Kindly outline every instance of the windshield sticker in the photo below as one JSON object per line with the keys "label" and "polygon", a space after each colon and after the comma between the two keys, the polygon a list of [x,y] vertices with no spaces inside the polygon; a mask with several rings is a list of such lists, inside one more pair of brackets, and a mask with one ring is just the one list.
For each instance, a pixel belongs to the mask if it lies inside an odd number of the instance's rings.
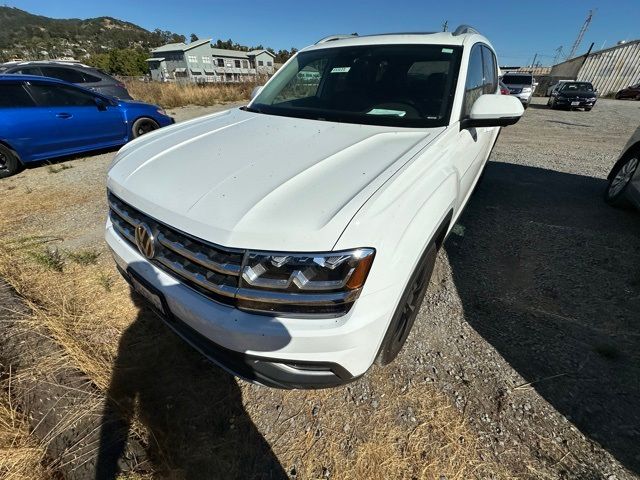
{"label": "windshield sticker", "polygon": [[383,109],[382,109],[375,108],[370,111],[366,113],[372,115],[385,115],[402,117],[406,115],[406,112],[397,110]]}
{"label": "windshield sticker", "polygon": [[349,72],[351,67],[334,67],[331,71],[331,73],[345,73]]}
{"label": "windshield sticker", "polygon": [[453,53],[453,49],[451,48],[442,48],[442,53]]}

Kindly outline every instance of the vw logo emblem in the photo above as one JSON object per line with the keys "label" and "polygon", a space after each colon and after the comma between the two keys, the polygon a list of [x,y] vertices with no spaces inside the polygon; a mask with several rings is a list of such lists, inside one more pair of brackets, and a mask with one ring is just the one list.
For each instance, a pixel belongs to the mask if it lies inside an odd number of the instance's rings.
{"label": "vw logo emblem", "polygon": [[148,259],[152,259],[155,255],[155,240],[153,232],[149,226],[144,223],[141,223],[136,226],[135,231],[135,241],[138,248],[141,254]]}

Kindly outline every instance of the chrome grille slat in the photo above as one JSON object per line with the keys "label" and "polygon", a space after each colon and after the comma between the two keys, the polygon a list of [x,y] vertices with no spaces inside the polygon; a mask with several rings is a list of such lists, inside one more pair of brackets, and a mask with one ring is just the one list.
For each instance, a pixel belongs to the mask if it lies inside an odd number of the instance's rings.
{"label": "chrome grille slat", "polygon": [[209,282],[204,275],[190,271],[178,262],[172,261],[164,257],[160,256],[155,259],[167,268],[184,278],[194,283],[199,286],[216,294],[232,298],[234,297],[237,289],[235,286],[231,287],[226,285],[220,285]]}
{"label": "chrome grille slat", "polygon": [[109,204],[110,209],[115,212],[118,216],[128,223],[134,227],[138,225],[139,221],[137,221],[134,219],[127,213],[120,208],[113,202],[110,201]]}
{"label": "chrome grille slat", "polygon": [[227,263],[222,264],[214,261],[202,252],[192,252],[180,242],[176,242],[169,239],[164,234],[160,233],[158,236],[158,241],[164,246],[179,255],[183,256],[191,261],[211,270],[224,274],[231,275],[239,275],[240,271],[240,265],[235,265]]}

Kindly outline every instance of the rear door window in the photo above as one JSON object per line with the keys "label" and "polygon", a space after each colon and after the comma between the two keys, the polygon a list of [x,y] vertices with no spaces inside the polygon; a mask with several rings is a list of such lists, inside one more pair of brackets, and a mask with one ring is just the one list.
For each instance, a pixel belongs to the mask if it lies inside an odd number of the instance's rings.
{"label": "rear door window", "polygon": [[14,73],[29,75],[43,76],[41,75],[43,75],[39,67],[33,66],[29,66],[27,67],[23,67],[13,72]]}
{"label": "rear door window", "polygon": [[35,103],[22,84],[18,83],[0,83],[0,108],[12,108],[31,107],[35,106]]}
{"label": "rear door window", "polygon": [[44,84],[32,83],[29,88],[38,105],[50,107],[72,107],[95,106],[95,97],[88,93],[78,89],[64,85]]}
{"label": "rear door window", "polygon": [[89,73],[85,71],[83,71],[79,73],[81,73],[83,77],[83,83],[94,83],[101,82],[102,78],[96,76]]}
{"label": "rear door window", "polygon": [[45,76],[55,78],[66,81],[72,83],[84,83],[85,81],[83,76],[81,72],[71,68],[59,67],[44,66],[40,68]]}

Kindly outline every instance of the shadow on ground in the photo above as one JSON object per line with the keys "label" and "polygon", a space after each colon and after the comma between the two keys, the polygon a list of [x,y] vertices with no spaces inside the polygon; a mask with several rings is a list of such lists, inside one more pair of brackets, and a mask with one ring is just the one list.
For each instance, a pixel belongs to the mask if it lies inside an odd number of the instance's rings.
{"label": "shadow on ground", "polygon": [[599,443],[632,471],[640,471],[640,212],[615,210],[602,201],[605,180],[530,167],[490,162],[484,179],[459,222],[465,229],[464,237],[451,236],[446,245],[457,289],[464,305],[466,319],[546,400],[590,438]]}
{"label": "shadow on ground", "polygon": [[288,478],[268,444],[254,425],[243,407],[241,392],[235,378],[213,365],[170,331],[137,294],[131,295],[139,309],[138,317],[122,336],[104,411],[96,476],[98,480],[116,478],[123,462],[123,457],[131,454],[131,444],[127,445],[131,432],[135,427],[134,418],[146,427],[149,437],[144,447],[146,460],[140,470],[152,473],[154,478],[187,479],[203,478],[210,479],[234,478],[275,480]]}

